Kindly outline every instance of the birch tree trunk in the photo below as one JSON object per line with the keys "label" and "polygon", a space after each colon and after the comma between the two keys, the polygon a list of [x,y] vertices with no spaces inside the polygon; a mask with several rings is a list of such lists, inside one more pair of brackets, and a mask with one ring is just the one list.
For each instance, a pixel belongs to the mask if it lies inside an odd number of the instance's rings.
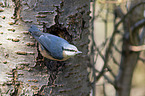
{"label": "birch tree trunk", "polygon": [[[38,96],[42,95],[43,96],[88,96],[90,91],[90,86],[89,88],[88,83],[87,74],[88,76],[87,67],[88,62],[89,64],[89,59],[87,54],[88,52],[88,45],[89,41],[88,39],[89,29],[88,31],[89,23],[89,4],[90,4],[89,0],[78,0],[80,1],[72,0],[14,0],[0,0],[0,40],[0,83],[0,95],[9,95],[13,96],[28,95],[32,96],[33,95]],[[52,34],[55,29],[58,29],[64,32],[59,32],[62,36],[70,42],[78,47],[83,53],[72,58],[64,62],[65,64],[65,68],[63,68],[63,71],[59,71],[55,74],[55,78],[53,78],[53,85],[50,85],[50,80],[51,72],[47,71],[47,67],[43,66],[43,61],[40,63],[38,63],[39,59],[38,58],[40,54],[39,53],[36,42],[28,32],[29,27],[33,24],[37,25],[39,29],[43,30],[44,25],[45,23],[46,29],[49,33],[51,29]],[[62,62],[50,61],[45,63],[47,65],[50,63],[58,64]]]}

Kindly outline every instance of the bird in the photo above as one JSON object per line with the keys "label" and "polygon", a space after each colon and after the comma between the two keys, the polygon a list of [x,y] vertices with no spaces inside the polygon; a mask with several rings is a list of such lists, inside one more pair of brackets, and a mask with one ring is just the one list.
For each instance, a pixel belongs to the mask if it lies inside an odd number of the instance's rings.
{"label": "bird", "polygon": [[69,43],[69,42],[62,38],[55,35],[49,34],[51,33],[46,33],[42,32],[38,29],[36,25],[31,25],[30,29],[29,30],[29,31],[34,38],[36,39],[39,44],[39,50],[43,57],[45,57],[51,60],[58,61],[64,61],[78,54],[83,53],[77,49],[77,47]]}

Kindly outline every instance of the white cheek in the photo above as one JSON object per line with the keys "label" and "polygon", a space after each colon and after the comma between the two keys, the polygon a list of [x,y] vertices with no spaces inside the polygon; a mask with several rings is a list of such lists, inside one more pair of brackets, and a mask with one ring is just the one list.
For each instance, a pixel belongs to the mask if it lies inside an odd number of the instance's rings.
{"label": "white cheek", "polygon": [[65,56],[70,57],[75,55],[75,52],[65,51],[64,54]]}

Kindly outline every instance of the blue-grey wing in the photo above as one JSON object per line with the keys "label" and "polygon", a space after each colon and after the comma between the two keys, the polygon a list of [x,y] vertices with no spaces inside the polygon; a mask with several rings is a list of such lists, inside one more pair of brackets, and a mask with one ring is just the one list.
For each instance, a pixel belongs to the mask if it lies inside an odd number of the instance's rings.
{"label": "blue-grey wing", "polygon": [[54,58],[59,59],[63,59],[63,55],[62,52],[63,54],[62,46],[59,42],[59,39],[58,39],[54,37],[52,36],[54,35],[47,35],[49,36],[45,35],[42,35],[40,36],[38,41],[39,41],[42,47],[42,51],[43,49],[47,50],[48,53]]}

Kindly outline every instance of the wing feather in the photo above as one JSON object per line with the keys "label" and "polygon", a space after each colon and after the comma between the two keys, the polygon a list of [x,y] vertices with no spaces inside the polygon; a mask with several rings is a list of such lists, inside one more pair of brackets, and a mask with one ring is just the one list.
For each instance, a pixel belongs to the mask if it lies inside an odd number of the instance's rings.
{"label": "wing feather", "polygon": [[57,38],[55,38],[50,35],[51,36],[44,34],[46,35],[42,35],[39,37],[39,41],[40,43],[43,47],[43,50],[45,48],[52,57],[58,59],[63,59],[63,53],[62,55],[63,52],[61,43],[59,43],[59,39]]}

